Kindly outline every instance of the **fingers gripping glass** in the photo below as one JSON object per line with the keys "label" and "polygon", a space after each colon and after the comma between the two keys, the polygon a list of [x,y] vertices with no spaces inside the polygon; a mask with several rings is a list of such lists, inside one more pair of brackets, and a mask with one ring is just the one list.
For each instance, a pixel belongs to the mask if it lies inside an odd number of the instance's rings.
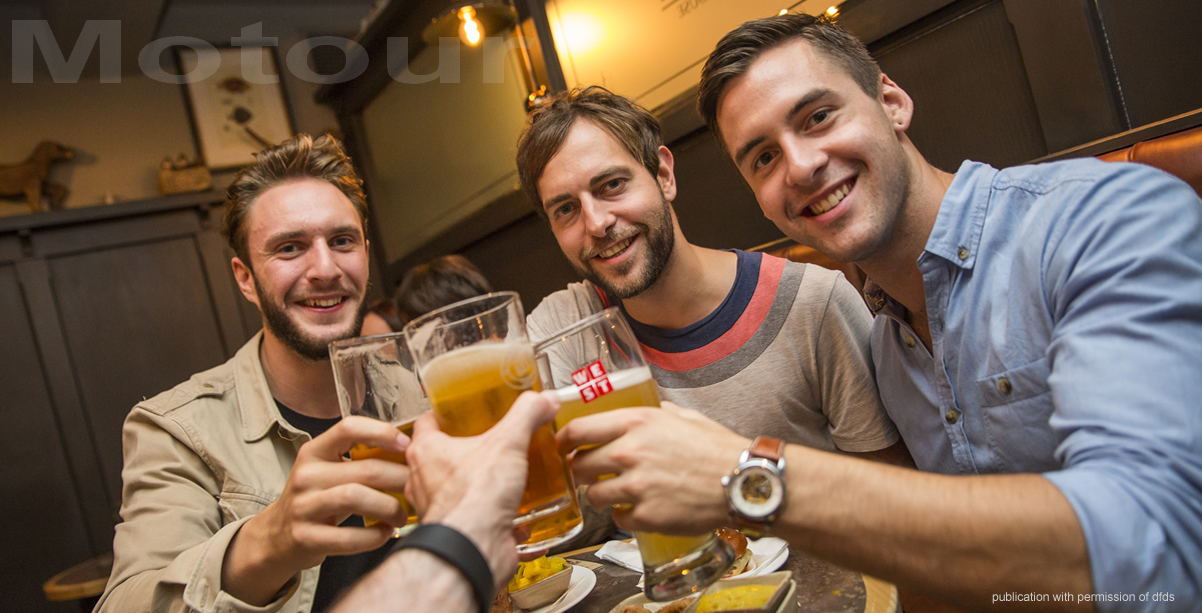
{"label": "fingers gripping glass", "polygon": [[[424,315],[410,322],[403,330],[441,429],[451,436],[474,436],[485,432],[500,420],[523,391],[541,389],[532,349],[526,334],[524,312],[516,292],[500,292],[465,300]],[[528,451],[529,469],[526,487],[515,524],[527,526],[532,536],[517,547],[520,552],[545,549],[566,541],[580,533],[583,522],[572,478],[555,441],[553,424],[547,424],[535,432]]]}
{"label": "fingers gripping glass", "polygon": [[[408,436],[412,435],[414,421],[429,408],[414,370],[403,333],[352,338],[331,343],[330,353],[342,417],[362,416],[392,424]],[[405,455],[360,444],[350,450],[351,460],[380,459],[406,464]],[[408,512],[408,520],[405,526],[394,528],[394,536],[403,536],[414,528],[418,519],[412,507],[405,499],[402,492],[386,492],[402,503]],[[364,522],[368,527],[378,523],[377,518],[365,517]]]}
{"label": "fingers gripping glass", "polygon": [[[535,348],[540,374],[545,386],[555,390],[562,405],[556,417],[556,428],[561,428],[575,418],[615,409],[642,406],[659,407],[657,388],[639,345],[620,309],[614,307],[592,315],[538,343]],[[636,536],[645,571],[644,591],[649,600],[672,600],[699,590],[721,578],[734,559],[734,552],[726,542],[710,533],[696,536],[671,536],[637,531]]]}

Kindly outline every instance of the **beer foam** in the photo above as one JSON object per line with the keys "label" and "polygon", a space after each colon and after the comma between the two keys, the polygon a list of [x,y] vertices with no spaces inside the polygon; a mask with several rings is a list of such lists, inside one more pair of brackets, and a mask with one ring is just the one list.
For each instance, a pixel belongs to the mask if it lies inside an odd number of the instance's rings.
{"label": "beer foam", "polygon": [[528,342],[484,342],[451,351],[436,357],[421,368],[420,373],[422,379],[428,383],[436,385],[441,381],[438,375],[455,373],[455,377],[462,376],[457,373],[486,371],[495,370],[499,365],[503,365],[516,361],[528,361],[533,365],[533,348]]}
{"label": "beer foam", "polygon": [[[653,378],[649,367],[644,366],[610,373],[606,375],[615,391],[626,389],[643,383]],[[575,385],[570,385],[554,390],[554,392],[562,404],[573,400],[580,401],[580,395],[579,388]]]}

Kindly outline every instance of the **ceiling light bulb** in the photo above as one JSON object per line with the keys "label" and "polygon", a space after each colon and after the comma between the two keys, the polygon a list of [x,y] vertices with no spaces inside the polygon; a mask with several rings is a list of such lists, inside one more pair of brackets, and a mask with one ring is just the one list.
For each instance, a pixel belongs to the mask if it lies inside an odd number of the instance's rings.
{"label": "ceiling light bulb", "polygon": [[468,6],[461,9],[459,13],[459,17],[461,22],[460,33],[460,37],[463,42],[470,46],[476,46],[480,41],[482,37],[482,29],[479,22],[475,19],[476,13],[473,7]]}
{"label": "ceiling light bulb", "polygon": [[788,14],[788,9],[781,9],[779,13],[778,14],[779,16],[783,16]]}
{"label": "ceiling light bulb", "polygon": [[826,12],[830,17],[834,17],[839,14],[839,10],[837,6],[830,6]]}

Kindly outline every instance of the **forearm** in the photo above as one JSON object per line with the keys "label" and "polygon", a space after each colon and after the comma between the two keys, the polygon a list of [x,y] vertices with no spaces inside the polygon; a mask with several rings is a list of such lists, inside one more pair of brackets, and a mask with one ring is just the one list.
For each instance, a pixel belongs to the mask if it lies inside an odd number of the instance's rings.
{"label": "forearm", "polygon": [[[1068,502],[1050,482],[1037,475],[954,477],[922,473],[794,447],[788,450],[789,474],[788,503],[775,531],[794,545],[835,562],[893,582],[908,589],[965,607],[991,606],[991,595],[1008,592],[1089,593],[1093,591],[1086,545],[1079,522]],[[1025,611],[1033,610],[1031,603],[1021,603]],[[1050,609],[1063,605],[1045,603]]]}
{"label": "forearm", "polygon": [[357,587],[334,607],[334,613],[371,613],[395,611],[470,613],[478,610],[471,586],[458,570],[433,554],[417,549],[405,549],[391,556],[374,571],[361,580]]}

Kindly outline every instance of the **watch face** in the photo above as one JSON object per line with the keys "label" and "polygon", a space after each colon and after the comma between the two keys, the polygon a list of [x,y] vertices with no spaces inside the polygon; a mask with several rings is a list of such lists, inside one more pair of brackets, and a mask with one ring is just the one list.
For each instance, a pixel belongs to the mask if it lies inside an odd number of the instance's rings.
{"label": "watch face", "polygon": [[777,475],[772,471],[753,465],[738,472],[731,484],[732,491],[731,502],[739,513],[750,518],[767,518],[779,509],[783,500],[783,488]]}

